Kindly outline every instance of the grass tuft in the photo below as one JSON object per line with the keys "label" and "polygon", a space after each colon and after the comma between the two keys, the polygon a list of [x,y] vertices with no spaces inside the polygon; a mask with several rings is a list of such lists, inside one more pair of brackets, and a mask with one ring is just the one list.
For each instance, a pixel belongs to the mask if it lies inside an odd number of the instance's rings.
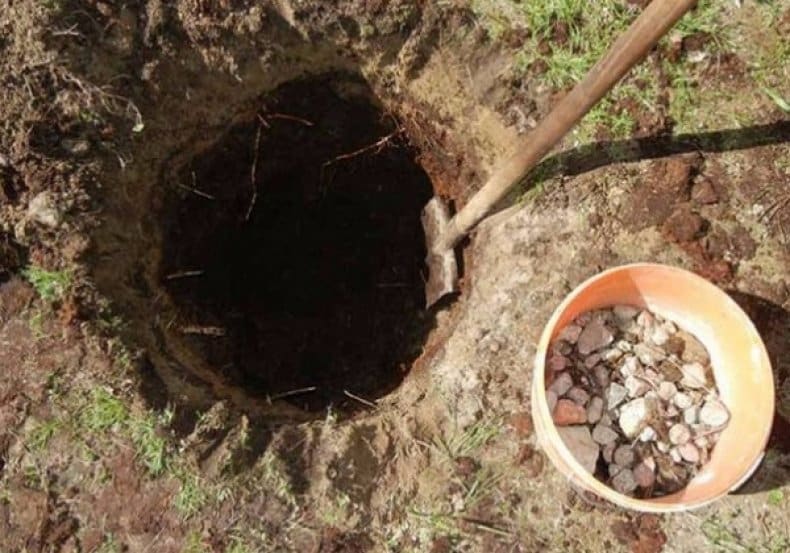
{"label": "grass tuft", "polygon": [[72,278],[70,273],[66,271],[49,271],[37,266],[31,265],[22,271],[23,277],[30,282],[42,299],[46,301],[52,302],[60,300],[64,297],[70,287],[72,282]]}

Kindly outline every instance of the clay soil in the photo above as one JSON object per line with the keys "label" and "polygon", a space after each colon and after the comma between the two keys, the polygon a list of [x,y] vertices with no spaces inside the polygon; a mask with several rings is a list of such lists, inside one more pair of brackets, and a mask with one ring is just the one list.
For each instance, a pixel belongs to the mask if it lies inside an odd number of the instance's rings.
{"label": "clay soil", "polygon": [[[780,74],[765,68],[788,32],[788,2],[722,6],[719,18],[741,38],[722,45],[699,31],[656,48],[645,62],[657,84],[651,102],[619,101],[583,134],[569,136],[462,246],[462,293],[428,312],[423,306],[425,244],[418,219],[422,205],[436,193],[459,208],[565,90],[547,85],[548,62],[521,63],[530,28],[485,17],[486,2],[175,1],[0,0],[0,552],[100,552],[633,551],[785,551],[790,545],[790,132]],[[775,371],[778,413],[764,463],[740,491],[698,512],[659,516],[623,512],[573,488],[543,455],[532,429],[529,395],[535,344],[554,307],[572,287],[604,268],[637,260],[668,263],[695,271],[721,286],[748,312],[763,337]],[[542,53],[569,41],[569,26],[555,23]],[[693,76],[692,94],[668,74],[674,63]],[[624,138],[608,123],[619,117],[630,121]],[[623,2],[634,17],[643,2]]]}

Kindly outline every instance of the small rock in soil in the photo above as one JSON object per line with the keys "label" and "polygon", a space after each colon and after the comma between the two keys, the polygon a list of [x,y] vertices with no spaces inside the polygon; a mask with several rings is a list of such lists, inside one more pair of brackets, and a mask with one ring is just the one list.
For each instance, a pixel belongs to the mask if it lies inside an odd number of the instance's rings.
{"label": "small rock in soil", "polygon": [[673,401],[676,407],[683,410],[687,409],[693,405],[692,399],[687,393],[679,392],[674,396]]}
{"label": "small rock in soil", "polygon": [[567,358],[561,355],[555,355],[548,359],[550,360],[548,362],[549,369],[555,372],[560,372],[566,368],[568,364]]}
{"label": "small rock in soil", "polygon": [[612,480],[612,485],[617,492],[624,494],[630,494],[636,489],[637,485],[633,472],[628,469],[622,469]]}
{"label": "small rock in soil", "polygon": [[705,402],[700,410],[699,417],[701,423],[713,427],[721,427],[727,423],[730,415],[726,407],[720,401],[710,400]]}
{"label": "small rock in soil", "polygon": [[553,411],[552,417],[556,425],[565,426],[585,423],[587,419],[586,410],[581,406],[571,400],[565,399],[559,399]]}
{"label": "small rock in soil", "polygon": [[705,205],[717,203],[719,200],[718,195],[712,182],[708,177],[702,177],[694,186],[692,189],[691,197],[693,201],[699,204]]}
{"label": "small rock in soil", "polygon": [[661,399],[668,402],[672,400],[677,393],[677,387],[672,382],[664,381],[659,384],[658,390],[658,394]]}
{"label": "small rock in soil", "polygon": [[657,434],[654,429],[650,426],[646,426],[639,434],[639,440],[642,442],[650,442],[656,440]]}
{"label": "small rock in soil", "polygon": [[602,321],[596,318],[589,322],[584,328],[580,334],[576,345],[579,352],[583,355],[587,355],[608,345],[614,340],[614,336]]}
{"label": "small rock in soil", "polygon": [[549,387],[549,391],[550,390],[557,394],[558,397],[563,396],[568,392],[573,385],[573,381],[571,376],[568,372],[564,372],[559,374]]}
{"label": "small rock in soil", "polygon": [[651,389],[650,385],[641,378],[632,375],[626,378],[625,382],[625,386],[629,397],[633,398],[643,396]]}
{"label": "small rock in soil", "polygon": [[531,436],[533,432],[533,422],[529,412],[519,412],[521,413],[516,413],[510,416],[509,423],[519,437],[526,438]]}
{"label": "small rock in soil", "polygon": [[28,216],[33,220],[43,225],[53,228],[57,227],[60,223],[62,218],[62,214],[58,207],[55,197],[51,192],[47,191],[37,194],[30,202],[28,208]]}
{"label": "small rock in soil", "polygon": [[598,422],[601,418],[603,413],[604,403],[603,399],[599,397],[595,396],[590,401],[587,407],[587,422],[590,424],[594,424]]}
{"label": "small rock in soil", "polygon": [[672,426],[669,430],[669,439],[672,444],[679,445],[687,443],[691,438],[691,432],[688,426],[679,423]]}
{"label": "small rock in soil", "polygon": [[617,440],[618,436],[617,432],[610,427],[609,427],[600,423],[593,428],[592,437],[595,442],[599,444],[604,445],[615,442]]}
{"label": "small rock in soil", "polygon": [[594,378],[597,384],[603,389],[607,388],[610,383],[610,374],[608,370],[602,365],[597,365],[593,370]]}
{"label": "small rock in soil", "polygon": [[587,426],[582,426],[578,425],[574,426],[561,427],[557,429],[560,436],[566,446],[576,459],[588,472],[594,473],[599,455],[599,446],[594,442]]}

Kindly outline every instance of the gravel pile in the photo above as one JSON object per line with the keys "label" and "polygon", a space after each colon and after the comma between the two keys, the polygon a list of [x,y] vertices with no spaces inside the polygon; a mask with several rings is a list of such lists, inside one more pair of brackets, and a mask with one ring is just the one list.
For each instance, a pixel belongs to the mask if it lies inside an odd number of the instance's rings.
{"label": "gravel pile", "polygon": [[657,315],[633,306],[619,305],[612,308],[584,313],[562,330],[551,346],[546,362],[548,368],[546,397],[555,423],[564,442],[584,467],[620,493],[644,498],[668,494],[683,488],[707,461],[721,431],[729,421],[729,412],[720,400],[711,372],[708,352],[694,336]]}

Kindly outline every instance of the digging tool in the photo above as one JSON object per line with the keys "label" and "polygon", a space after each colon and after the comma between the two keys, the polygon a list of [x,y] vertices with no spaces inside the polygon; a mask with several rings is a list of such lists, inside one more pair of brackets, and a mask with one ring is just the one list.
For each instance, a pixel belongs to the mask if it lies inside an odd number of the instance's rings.
{"label": "digging tool", "polygon": [[446,295],[458,291],[458,270],[454,249],[458,242],[484,218],[496,203],[536,165],[550,149],[572,129],[576,124],[632,67],[638,63],[659,40],[683,15],[696,4],[696,0],[653,0],[600,60],[592,67],[584,78],[566,95],[533,132],[516,146],[515,151],[458,213],[451,218],[447,204],[436,195],[423,208],[421,219],[426,238],[429,278],[425,288],[427,308]]}

